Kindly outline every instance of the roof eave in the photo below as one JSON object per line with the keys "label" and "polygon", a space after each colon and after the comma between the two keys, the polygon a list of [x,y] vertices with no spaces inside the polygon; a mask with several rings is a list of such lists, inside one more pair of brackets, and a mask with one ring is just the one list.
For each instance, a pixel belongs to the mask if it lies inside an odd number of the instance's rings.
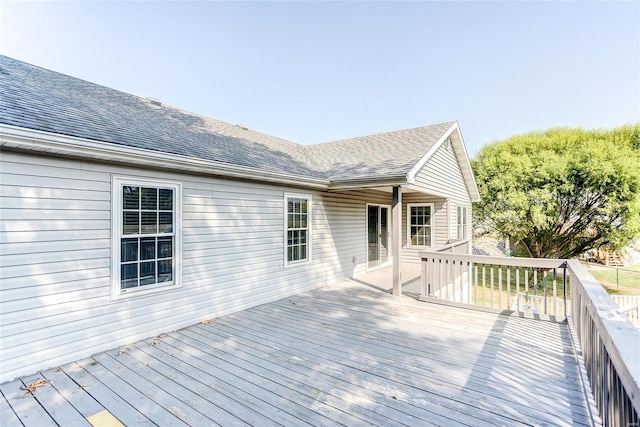
{"label": "roof eave", "polygon": [[372,189],[384,187],[405,186],[407,185],[407,179],[406,175],[400,175],[396,176],[388,176],[383,178],[377,177],[371,177],[350,179],[338,180],[332,180],[329,185],[329,190],[343,190],[366,189]]}
{"label": "roof eave", "polygon": [[322,190],[326,190],[329,185],[329,181],[322,179],[291,174],[285,174],[261,170],[260,169],[180,155],[126,146],[13,126],[0,123],[0,147],[4,147],[33,152],[47,153],[57,155],[65,155],[130,165],[204,174],[281,184],[298,185]]}

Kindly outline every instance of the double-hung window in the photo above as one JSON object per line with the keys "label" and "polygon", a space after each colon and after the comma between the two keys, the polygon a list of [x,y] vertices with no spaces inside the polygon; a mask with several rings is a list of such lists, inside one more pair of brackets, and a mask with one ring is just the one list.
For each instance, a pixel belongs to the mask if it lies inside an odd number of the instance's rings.
{"label": "double-hung window", "polygon": [[433,220],[434,204],[407,204],[407,237],[408,247],[415,246],[426,246],[433,247]]}
{"label": "double-hung window", "polygon": [[180,250],[181,186],[176,183],[114,177],[113,184],[113,297],[117,298],[139,292],[178,287],[180,274],[179,267]]}
{"label": "double-hung window", "polygon": [[457,239],[468,239],[467,224],[467,206],[457,206]]}
{"label": "double-hung window", "polygon": [[285,194],[285,241],[286,245],[285,256],[285,265],[305,262],[311,260],[311,196],[307,195]]}

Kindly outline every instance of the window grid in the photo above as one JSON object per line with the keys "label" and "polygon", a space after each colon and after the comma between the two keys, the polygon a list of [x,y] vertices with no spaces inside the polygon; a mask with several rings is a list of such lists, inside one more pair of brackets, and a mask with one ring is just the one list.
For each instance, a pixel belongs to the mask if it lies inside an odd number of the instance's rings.
{"label": "window grid", "polygon": [[432,229],[431,231],[432,208],[430,205],[409,206],[409,231],[410,235],[409,237],[411,246],[431,246],[431,237]]}
{"label": "window grid", "polygon": [[174,189],[155,187],[124,185],[122,189],[122,219],[120,273],[120,289],[122,293],[132,289],[161,284],[171,284],[174,280],[174,252],[175,240]]}
{"label": "window grid", "polygon": [[309,199],[302,197],[287,197],[287,256],[286,261],[289,263],[304,261],[308,260],[309,254]]}

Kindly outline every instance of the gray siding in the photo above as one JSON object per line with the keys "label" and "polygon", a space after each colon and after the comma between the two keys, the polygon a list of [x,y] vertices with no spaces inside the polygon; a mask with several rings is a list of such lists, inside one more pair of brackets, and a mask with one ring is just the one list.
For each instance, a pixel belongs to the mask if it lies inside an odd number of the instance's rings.
{"label": "gray siding", "polygon": [[[0,181],[0,250],[1,280],[0,295],[2,366],[0,382],[101,351],[307,290],[353,274],[364,265],[364,206],[366,194],[357,199],[345,194],[326,194],[298,189],[112,166],[87,162],[36,157],[3,152]],[[111,208],[111,174],[178,181],[183,184],[183,275],[183,287],[176,290],[114,301],[110,298]],[[313,197],[312,223],[312,263],[284,267],[284,192],[309,193]]]}
{"label": "gray siding", "polygon": [[[0,382],[159,334],[308,290],[331,282],[338,278],[354,276],[366,271],[366,203],[391,205],[391,193],[376,191],[320,192],[294,188],[124,167],[76,160],[58,159],[2,152],[0,174],[0,299],[2,366]],[[182,285],[180,289],[113,301],[111,295],[111,186],[113,175],[176,181],[182,184]],[[455,232],[455,211],[450,212],[452,202],[470,204],[454,155],[441,148],[417,176],[414,190],[450,194],[450,199],[408,191],[403,195],[403,262],[418,262],[417,249],[406,249],[406,204],[416,202],[431,202],[435,204],[436,245],[444,244]],[[288,192],[312,195],[312,262],[284,267],[284,195]]]}
{"label": "gray siding", "polygon": [[[403,198],[404,212],[403,227],[406,231],[406,203],[434,203],[435,212],[434,216],[435,226],[435,247],[446,244],[450,240],[456,239],[457,234],[456,225],[456,206],[467,206],[467,235],[471,237],[471,212],[472,206],[470,197],[454,150],[443,145],[431,157],[416,176],[412,188],[435,196],[423,195],[419,193],[407,193]],[[405,231],[403,243],[403,262],[414,263],[419,263],[418,253],[420,249],[407,248]]]}
{"label": "gray siding", "polygon": [[408,247],[407,242],[407,218],[408,204],[421,203],[434,203],[434,223],[435,233],[434,240],[435,246],[445,245],[449,238],[447,230],[448,218],[448,204],[446,199],[439,197],[430,196],[418,193],[408,193],[403,196],[403,215],[402,222],[403,226],[402,241],[402,262],[412,264],[420,264],[419,252],[425,248],[421,247]]}

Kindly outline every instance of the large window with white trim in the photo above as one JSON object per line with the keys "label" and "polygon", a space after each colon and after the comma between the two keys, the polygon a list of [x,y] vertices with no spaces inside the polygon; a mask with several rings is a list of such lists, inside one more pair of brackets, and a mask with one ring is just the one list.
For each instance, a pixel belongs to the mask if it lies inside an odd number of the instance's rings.
{"label": "large window with white trim", "polygon": [[286,244],[285,257],[285,265],[306,262],[311,259],[311,196],[307,195],[286,194],[285,197],[285,240]]}
{"label": "large window with white trim", "polygon": [[179,286],[179,273],[181,200],[181,186],[177,183],[144,180],[131,178],[115,177],[113,181],[113,255],[113,296],[116,298],[142,291]]}
{"label": "large window with white trim", "polygon": [[457,206],[457,239],[468,239],[467,223],[468,225],[467,212],[467,206]]}
{"label": "large window with white trim", "polygon": [[407,246],[410,247],[414,246],[421,247],[432,247],[434,235],[433,232],[433,222],[434,204],[407,204]]}

